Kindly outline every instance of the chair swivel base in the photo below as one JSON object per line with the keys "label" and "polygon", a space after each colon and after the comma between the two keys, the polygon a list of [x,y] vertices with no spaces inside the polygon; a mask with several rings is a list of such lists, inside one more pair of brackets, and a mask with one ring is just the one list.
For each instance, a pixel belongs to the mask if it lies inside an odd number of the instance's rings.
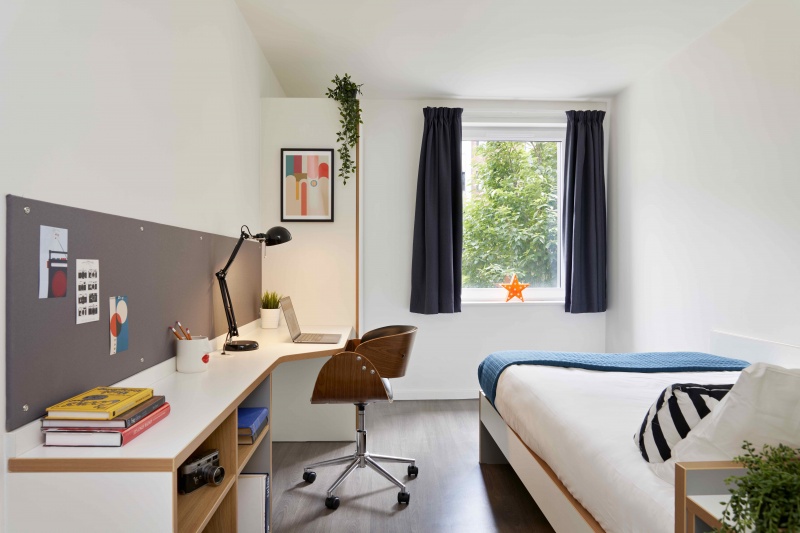
{"label": "chair swivel base", "polygon": [[404,484],[384,469],[378,462],[409,463],[408,470],[408,477],[416,477],[419,471],[414,459],[400,457],[371,454],[366,451],[366,431],[364,427],[364,410],[359,404],[358,421],[358,428],[356,432],[356,450],[354,454],[334,459],[326,460],[309,465],[304,468],[303,480],[310,484],[316,480],[315,468],[349,463],[346,469],[328,489],[325,504],[327,508],[334,510],[340,506],[340,500],[333,492],[340,486],[342,482],[354,472],[356,468],[364,468],[369,467],[401,489],[397,497],[399,504],[410,504],[410,493]]}

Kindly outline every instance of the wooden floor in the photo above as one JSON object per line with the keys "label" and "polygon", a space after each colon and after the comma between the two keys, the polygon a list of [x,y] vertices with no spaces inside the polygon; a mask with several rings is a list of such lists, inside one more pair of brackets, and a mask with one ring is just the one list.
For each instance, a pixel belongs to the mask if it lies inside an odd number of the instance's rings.
{"label": "wooden floor", "polygon": [[335,511],[328,510],[324,504],[327,489],[347,465],[317,469],[317,480],[312,485],[302,481],[303,465],[354,453],[354,443],[273,443],[273,531],[277,533],[311,532],[320,533],[360,532],[391,533],[434,533],[549,532],[553,531],[519,479],[508,465],[478,465],[478,405],[477,400],[451,401],[406,401],[372,404],[367,409],[368,451],[381,454],[414,457],[419,468],[419,478],[406,478],[406,465],[384,464],[387,470],[406,484],[411,494],[410,506],[397,504],[398,489],[369,468],[358,469],[336,490],[342,505]]}

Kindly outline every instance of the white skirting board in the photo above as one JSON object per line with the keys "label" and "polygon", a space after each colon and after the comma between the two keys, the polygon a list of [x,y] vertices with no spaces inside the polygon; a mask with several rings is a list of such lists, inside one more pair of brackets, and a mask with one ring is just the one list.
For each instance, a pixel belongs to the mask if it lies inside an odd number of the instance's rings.
{"label": "white skirting board", "polygon": [[393,381],[394,395],[394,400],[447,400],[474,399],[478,398],[478,394],[475,389],[403,389],[400,384],[402,380]]}

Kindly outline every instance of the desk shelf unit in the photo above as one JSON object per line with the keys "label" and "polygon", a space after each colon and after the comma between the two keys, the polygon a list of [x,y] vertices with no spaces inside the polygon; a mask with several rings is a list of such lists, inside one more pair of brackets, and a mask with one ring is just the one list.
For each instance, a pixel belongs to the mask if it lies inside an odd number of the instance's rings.
{"label": "desk shelf unit", "polygon": [[[8,493],[9,531],[99,532],[112,530],[122,532],[237,532],[237,481],[240,474],[271,474],[272,434],[270,421],[252,445],[238,445],[237,407],[272,407],[272,372],[281,362],[330,356],[342,350],[353,329],[347,327],[317,327],[325,333],[341,333],[343,338],[338,345],[293,345],[284,330],[266,330],[247,334],[260,342],[260,350],[235,354],[229,357],[213,354],[207,372],[196,374],[170,373],[154,382],[144,383],[135,376],[121,383],[125,386],[149,386],[155,394],[164,395],[171,406],[170,415],[125,446],[118,448],[74,448],[37,446],[19,456],[9,459]],[[225,470],[225,478],[219,486],[205,486],[187,494],[178,494],[178,469],[193,453],[210,449],[220,450],[220,464]]]}

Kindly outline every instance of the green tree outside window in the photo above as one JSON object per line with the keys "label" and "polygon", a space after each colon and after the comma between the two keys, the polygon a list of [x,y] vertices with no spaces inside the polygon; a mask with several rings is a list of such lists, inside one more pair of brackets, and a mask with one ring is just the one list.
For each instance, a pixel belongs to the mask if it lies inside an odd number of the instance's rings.
{"label": "green tree outside window", "polygon": [[521,281],[530,283],[532,287],[554,287],[558,285],[558,194],[558,142],[489,141],[472,144],[472,175],[468,200],[464,205],[464,229],[462,271],[462,286],[481,288],[494,287],[506,277],[516,273]]}

